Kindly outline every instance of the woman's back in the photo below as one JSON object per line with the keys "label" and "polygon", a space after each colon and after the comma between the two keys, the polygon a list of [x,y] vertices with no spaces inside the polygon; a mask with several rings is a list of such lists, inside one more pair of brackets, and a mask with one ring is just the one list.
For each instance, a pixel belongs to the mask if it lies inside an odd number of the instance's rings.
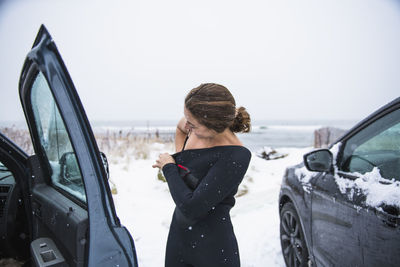
{"label": "woman's back", "polygon": [[179,167],[173,164],[166,165],[163,170],[176,206],[171,224],[167,249],[166,266],[180,266],[176,260],[182,258],[183,262],[195,266],[239,266],[240,261],[237,244],[230,217],[229,212],[235,203],[235,195],[249,165],[251,154],[249,150],[242,146],[217,146],[209,148],[186,150],[173,155],[177,164],[184,166],[195,176],[201,178],[198,186],[193,190],[189,189],[179,175]]}

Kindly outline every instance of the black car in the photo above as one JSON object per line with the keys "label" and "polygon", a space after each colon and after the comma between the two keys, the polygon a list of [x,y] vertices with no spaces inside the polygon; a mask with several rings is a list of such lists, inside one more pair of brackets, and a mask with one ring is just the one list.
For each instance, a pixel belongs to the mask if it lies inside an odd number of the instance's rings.
{"label": "black car", "polygon": [[30,132],[35,154],[30,157],[0,132],[0,258],[16,259],[28,266],[138,266],[133,239],[127,229],[121,225],[116,213],[108,182],[108,166],[104,154],[100,153],[83,107],[69,75],[54,42],[45,27],[42,25],[22,68],[19,84],[20,98]]}
{"label": "black car", "polygon": [[282,182],[279,200],[280,222],[280,237],[283,256],[287,266],[400,266],[400,98],[397,98],[359,123],[327,149],[319,149],[304,155],[304,163],[286,169]]}

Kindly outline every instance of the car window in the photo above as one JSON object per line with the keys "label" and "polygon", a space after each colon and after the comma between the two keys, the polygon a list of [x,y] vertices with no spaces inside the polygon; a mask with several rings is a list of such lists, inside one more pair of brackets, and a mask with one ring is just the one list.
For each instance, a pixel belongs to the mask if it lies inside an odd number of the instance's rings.
{"label": "car window", "polygon": [[[0,184],[14,184],[15,182],[12,172],[0,161]],[[1,194],[2,190],[0,187],[0,192]]]}
{"label": "car window", "polygon": [[32,107],[41,147],[45,155],[45,160],[49,167],[51,180],[51,184],[55,187],[86,203],[86,196],[81,173],[69,136],[48,84],[43,74],[39,72],[34,81],[31,93],[31,99]]}
{"label": "car window", "polygon": [[339,170],[347,172],[357,172],[363,174],[370,172],[376,167],[378,168],[382,177],[388,179],[400,180],[400,108],[379,119],[349,139],[345,144],[342,159],[339,165]]}

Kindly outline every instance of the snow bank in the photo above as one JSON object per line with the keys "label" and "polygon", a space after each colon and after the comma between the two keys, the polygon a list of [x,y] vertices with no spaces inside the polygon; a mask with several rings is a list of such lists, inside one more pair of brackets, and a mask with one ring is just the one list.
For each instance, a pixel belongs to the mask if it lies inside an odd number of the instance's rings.
{"label": "snow bank", "polygon": [[[169,227],[174,207],[175,206],[168,190],[167,184],[157,180],[157,170],[151,167],[159,153],[166,151],[172,153],[171,147],[160,144],[153,144],[148,159],[130,159],[112,160],[110,166],[111,179],[117,189],[118,194],[113,195],[118,215],[123,223],[129,230],[134,238],[140,267],[155,267],[164,266],[165,249]],[[237,198],[236,206],[231,210],[231,214],[235,232],[238,240],[242,267],[285,266],[280,248],[279,231],[278,199],[282,177],[286,167],[301,162],[302,155],[310,149],[284,148],[278,151],[289,155],[285,158],[272,161],[262,159],[253,154],[248,171],[240,187],[241,196]]]}

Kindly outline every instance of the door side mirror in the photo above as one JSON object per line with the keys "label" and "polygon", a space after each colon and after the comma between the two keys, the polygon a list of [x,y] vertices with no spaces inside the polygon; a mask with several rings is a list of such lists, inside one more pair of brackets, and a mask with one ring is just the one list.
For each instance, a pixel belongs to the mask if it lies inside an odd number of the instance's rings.
{"label": "door side mirror", "polygon": [[333,168],[333,156],[331,152],[327,149],[319,149],[321,150],[316,150],[304,155],[304,163],[306,167],[309,171],[324,172],[330,172]]}
{"label": "door side mirror", "polygon": [[62,155],[62,156],[59,161],[60,169],[60,183],[65,184],[63,185],[78,184],[82,184],[82,180],[80,171],[76,157],[74,152],[67,152]]}

